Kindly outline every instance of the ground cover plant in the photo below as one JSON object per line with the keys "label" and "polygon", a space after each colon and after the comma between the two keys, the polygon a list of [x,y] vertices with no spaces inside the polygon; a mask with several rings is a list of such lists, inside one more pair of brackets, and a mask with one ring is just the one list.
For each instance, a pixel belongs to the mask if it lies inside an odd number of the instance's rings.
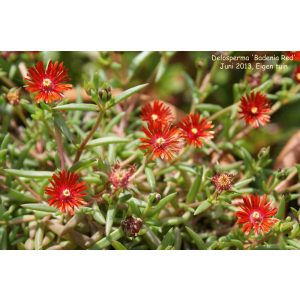
{"label": "ground cover plant", "polygon": [[[299,141],[300,83],[300,52],[259,53],[217,52],[25,52],[0,52],[0,249],[103,249],[132,250],[157,249],[161,250],[182,249],[300,249],[299,205],[300,145]],[[246,64],[237,60],[227,61],[231,57],[249,57]]]}

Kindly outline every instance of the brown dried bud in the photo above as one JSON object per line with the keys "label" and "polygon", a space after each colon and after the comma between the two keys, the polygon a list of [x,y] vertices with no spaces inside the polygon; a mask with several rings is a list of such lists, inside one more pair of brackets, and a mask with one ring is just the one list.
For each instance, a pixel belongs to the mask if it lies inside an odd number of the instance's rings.
{"label": "brown dried bud", "polygon": [[140,230],[142,226],[143,222],[140,218],[135,218],[131,216],[122,221],[121,226],[126,235],[132,237],[136,237]]}
{"label": "brown dried bud", "polygon": [[257,72],[253,74],[249,74],[246,78],[247,81],[251,88],[254,88],[260,85],[262,80],[262,74],[259,72]]}
{"label": "brown dried bud", "polygon": [[18,105],[20,101],[21,88],[11,88],[7,94],[6,96],[8,101],[11,105]]}
{"label": "brown dried bud", "polygon": [[101,101],[103,95],[103,91],[104,90],[100,89],[99,88],[98,95]]}

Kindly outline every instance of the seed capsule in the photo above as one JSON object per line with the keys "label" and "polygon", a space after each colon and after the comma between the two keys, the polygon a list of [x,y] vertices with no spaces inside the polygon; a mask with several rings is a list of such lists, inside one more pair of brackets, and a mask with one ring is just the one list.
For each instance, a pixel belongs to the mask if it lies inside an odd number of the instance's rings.
{"label": "seed capsule", "polygon": [[143,222],[140,218],[135,218],[131,216],[122,221],[121,226],[126,235],[132,237],[136,237],[138,234],[142,226]]}

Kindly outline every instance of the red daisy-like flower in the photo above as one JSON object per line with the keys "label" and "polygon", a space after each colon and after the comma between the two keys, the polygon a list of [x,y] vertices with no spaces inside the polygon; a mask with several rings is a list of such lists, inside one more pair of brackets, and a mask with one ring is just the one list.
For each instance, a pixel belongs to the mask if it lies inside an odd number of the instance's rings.
{"label": "red daisy-like flower", "polygon": [[298,61],[299,63],[300,59],[300,51],[288,51],[287,53],[290,58],[292,58],[293,61]]}
{"label": "red daisy-like flower", "polygon": [[251,92],[251,94],[249,95],[244,96],[241,98],[240,109],[241,118],[243,118],[247,124],[251,125],[257,128],[261,125],[265,125],[270,121],[270,117],[269,113],[271,112],[271,102],[267,99],[266,95],[263,94],[259,92]]}
{"label": "red daisy-like flower", "polygon": [[151,153],[151,156],[153,160],[159,157],[162,159],[171,160],[173,159],[175,153],[179,152],[182,147],[182,141],[179,130],[175,127],[170,125],[163,125],[159,123],[155,122],[148,123],[148,128],[143,127],[142,130],[146,134],[147,138],[140,138],[142,145],[139,147],[142,149],[146,149],[147,151],[145,154]]}
{"label": "red daisy-like flower", "polygon": [[115,189],[124,188],[128,188],[129,184],[130,178],[133,174],[135,171],[136,167],[134,166],[132,166],[126,169],[122,169],[122,168],[119,162],[118,163],[113,166],[112,166],[111,170],[109,174],[109,182],[112,184]]}
{"label": "red daisy-like flower", "polygon": [[212,139],[214,136],[214,131],[210,130],[214,127],[213,126],[211,122],[206,120],[206,118],[201,118],[199,114],[195,113],[196,114],[190,114],[182,119],[178,126],[181,128],[183,137],[186,141],[187,143],[192,145],[195,147],[201,147],[205,141],[205,140]]}
{"label": "red daisy-like flower", "polygon": [[215,186],[219,194],[220,193],[223,191],[226,191],[231,189],[234,176],[235,175],[231,174],[224,172],[226,173],[218,173],[212,178],[212,182]]}
{"label": "red daisy-like flower", "polygon": [[85,194],[86,188],[85,182],[79,182],[79,177],[77,174],[63,170],[58,173],[60,174],[53,174],[52,178],[49,180],[51,185],[45,189],[45,193],[51,197],[48,200],[49,205],[58,208],[62,213],[74,214],[74,208],[87,204],[83,199],[87,194]]}
{"label": "red daisy-like flower", "polygon": [[172,114],[171,109],[162,102],[162,101],[158,100],[154,100],[153,104],[148,103],[144,105],[141,111],[141,116],[142,120],[149,122],[159,122],[164,125],[168,124],[174,121],[174,117]]}
{"label": "red daisy-like flower", "polygon": [[50,61],[45,71],[43,62],[39,61],[36,66],[29,68],[28,73],[26,78],[25,76],[26,89],[31,93],[35,93],[35,101],[38,103],[42,101],[49,103],[59,100],[63,98],[63,91],[70,89],[73,85],[65,83],[69,80],[67,73],[67,69],[64,67],[63,62],[54,62]]}
{"label": "red daisy-like flower", "polygon": [[236,212],[236,215],[238,219],[237,224],[243,224],[242,230],[248,235],[253,228],[256,236],[261,232],[263,234],[269,232],[270,228],[279,220],[275,218],[271,218],[277,213],[277,208],[271,208],[271,202],[267,202],[267,195],[260,196],[251,194],[249,197],[243,197],[243,201],[244,203],[240,205],[240,211]]}
{"label": "red daisy-like flower", "polygon": [[294,78],[297,83],[300,83],[300,64],[296,69],[294,73]]}

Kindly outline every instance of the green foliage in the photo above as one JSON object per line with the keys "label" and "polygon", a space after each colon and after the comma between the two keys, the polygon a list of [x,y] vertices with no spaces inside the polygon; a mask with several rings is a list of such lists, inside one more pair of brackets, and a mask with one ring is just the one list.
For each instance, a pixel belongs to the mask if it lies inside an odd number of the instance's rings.
{"label": "green foliage", "polygon": [[[275,160],[289,138],[300,125],[298,115],[300,95],[299,85],[292,79],[296,64],[289,61],[285,70],[273,69],[260,74],[260,82],[252,86],[248,76],[256,74],[258,70],[221,70],[219,61],[211,61],[211,53],[205,52],[101,52],[94,56],[83,53],[41,52],[30,57],[23,54],[15,54],[7,61],[0,59],[0,249],[70,249],[163,250],[196,249],[200,250],[253,249],[300,249],[300,211],[297,200],[300,194],[299,165],[294,163],[281,169],[276,168]],[[172,161],[153,159],[139,148],[143,134],[141,128],[147,124],[141,119],[141,107],[146,101],[158,98],[173,105],[177,125],[184,114],[197,113],[214,123],[215,138],[198,147],[182,148]],[[17,66],[22,62],[29,68],[40,60],[48,61],[53,56],[68,66],[73,86],[70,97],[51,103],[34,103],[34,97],[23,88],[18,104],[10,103],[6,98],[11,85],[22,88],[25,84]],[[87,204],[75,208],[74,215],[68,215],[49,205],[45,189],[49,184],[50,178],[64,168],[76,173],[87,186],[85,200]],[[242,197],[250,194],[267,195],[271,206],[278,208],[276,215],[278,221],[268,233],[255,235],[252,230],[247,236],[238,224],[236,214]],[[240,98],[251,91],[263,91],[272,103],[271,120],[273,125],[254,128],[245,124],[239,113]],[[213,181],[215,174],[229,172],[234,178],[230,188],[219,191]],[[126,173],[128,179],[116,186],[112,176],[116,181]],[[134,226],[126,229],[126,221],[135,220]],[[286,183],[289,178],[295,179],[293,183]],[[242,54],[237,52],[230,52],[231,56]],[[115,172],[118,163],[121,169]]]}

